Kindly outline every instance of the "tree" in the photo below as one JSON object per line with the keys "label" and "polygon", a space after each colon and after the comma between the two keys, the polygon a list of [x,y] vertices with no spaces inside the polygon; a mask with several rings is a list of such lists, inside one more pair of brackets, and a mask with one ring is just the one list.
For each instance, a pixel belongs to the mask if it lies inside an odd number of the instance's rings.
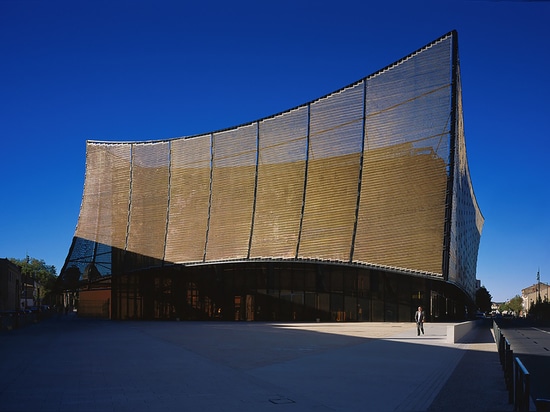
{"label": "tree", "polygon": [[486,313],[490,312],[491,308],[492,297],[485,287],[480,287],[476,292],[475,300],[477,308],[478,308],[480,312]]}
{"label": "tree", "polygon": [[40,284],[40,300],[47,303],[54,289],[57,278],[55,265],[47,265],[44,261],[26,256],[25,259],[10,258],[9,260],[13,263],[21,267],[21,272],[23,276],[34,279]]}
{"label": "tree", "polygon": [[513,312],[517,315],[519,315],[523,310],[523,300],[521,296],[517,295],[516,296],[500,306],[499,309],[500,312],[509,311]]}

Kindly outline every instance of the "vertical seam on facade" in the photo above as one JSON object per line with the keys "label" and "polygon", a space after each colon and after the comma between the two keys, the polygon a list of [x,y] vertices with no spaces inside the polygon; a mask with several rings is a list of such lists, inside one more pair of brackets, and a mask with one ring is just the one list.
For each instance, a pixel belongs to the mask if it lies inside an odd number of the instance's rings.
{"label": "vertical seam on facade", "polygon": [[360,203],[362,183],[363,170],[365,142],[366,138],[366,109],[367,87],[367,81],[365,78],[363,81],[363,107],[362,130],[362,135],[361,152],[359,165],[358,184],[356,205],[355,216],[352,239],[350,253],[350,257],[349,262],[352,263],[355,249],[355,244],[357,232]]}
{"label": "vertical seam on facade", "polygon": [[92,255],[92,264],[95,264],[97,251],[97,247],[100,229],[99,230],[102,211],[101,208],[102,192],[101,188],[102,180],[104,179],[99,179],[99,183],[100,185],[97,208],[96,219],[96,224],[93,242],[94,243],[94,247]]}
{"label": "vertical seam on facade", "polygon": [[209,196],[207,218],[207,222],[206,229],[204,250],[203,257],[203,262],[207,261],[206,260],[208,242],[210,223],[211,212],[212,198],[213,172],[214,150],[213,146],[214,142],[213,132],[210,135],[210,168],[209,191]]}
{"label": "vertical seam on facade", "polygon": [[130,144],[130,174],[129,191],[128,206],[127,223],[125,241],[125,246],[124,250],[127,251],[128,249],[129,233],[131,221],[131,210],[132,200],[133,178],[133,154],[134,144]]}
{"label": "vertical seam on facade", "polygon": [[172,175],[171,176],[172,167],[172,143],[170,140],[168,143],[168,180],[167,184],[168,186],[167,201],[166,220],[164,240],[163,257],[162,262],[164,266],[165,261],[167,244],[167,240],[169,228],[170,211],[171,201],[171,181]]}
{"label": "vertical seam on facade", "polygon": [[[99,194],[97,198],[96,219],[96,224],[95,228],[93,241],[97,244],[97,241],[100,235],[100,230],[101,210],[102,190],[101,188],[103,179],[99,179],[99,186],[100,184]],[[97,246],[94,246],[94,251],[92,260],[93,259],[95,259],[95,247]],[[102,149],[107,152],[110,150],[106,149]]]}
{"label": "vertical seam on facade", "polygon": [[257,127],[256,132],[256,148],[255,171],[255,179],[254,188],[253,203],[252,212],[250,233],[248,249],[247,255],[247,259],[251,258],[250,257],[254,227],[256,207],[257,197],[258,172],[259,166],[259,144],[260,134],[259,130],[260,126],[260,122],[258,120],[256,123]]}
{"label": "vertical seam on facade", "polygon": [[97,254],[98,244],[97,240],[95,240],[94,243],[94,249],[92,257],[92,262],[91,262],[94,267],[95,267]]}
{"label": "vertical seam on facade", "polygon": [[457,134],[457,129],[456,125],[457,119],[456,111],[458,106],[457,83],[458,69],[458,49],[457,34],[454,30],[451,34],[451,117],[450,128],[449,173],[447,185],[447,190],[444,243],[443,262],[443,267],[442,269],[444,280],[449,281],[451,243],[452,231],[454,179],[455,173],[455,164],[456,160],[455,155]]}
{"label": "vertical seam on facade", "polygon": [[305,150],[306,156],[305,161],[304,180],[303,191],[302,204],[299,227],[295,258],[298,259],[301,240],[302,235],[303,221],[305,209],[306,194],[307,186],[308,175],[309,157],[310,133],[311,106],[311,102],[307,106],[308,109],[307,116],[306,146]]}

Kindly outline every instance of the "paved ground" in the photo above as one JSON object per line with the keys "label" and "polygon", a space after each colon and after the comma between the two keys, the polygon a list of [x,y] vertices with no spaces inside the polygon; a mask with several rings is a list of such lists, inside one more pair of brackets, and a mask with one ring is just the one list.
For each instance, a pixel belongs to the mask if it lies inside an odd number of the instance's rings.
{"label": "paved ground", "polygon": [[475,329],[464,343],[446,344],[446,324],[426,324],[426,335],[418,337],[413,323],[320,323],[306,324],[191,322],[123,322],[80,319],[70,316],[52,319],[21,329],[0,334],[0,411],[240,411],[511,411],[495,345],[488,327]]}
{"label": "paved ground", "polygon": [[[516,319],[512,320],[503,320],[499,322],[502,333],[510,343],[514,356],[519,358],[530,374],[530,392],[533,399],[550,399],[550,386],[548,376],[548,372],[550,369],[550,325],[535,324],[523,319]],[[547,410],[550,410],[550,404],[547,404]]]}
{"label": "paved ground", "polygon": [[512,411],[514,407],[507,402],[508,394],[506,390],[503,371],[499,359],[493,334],[488,326],[475,329],[464,339],[462,345],[466,350],[463,357],[429,408],[429,412],[442,411]]}

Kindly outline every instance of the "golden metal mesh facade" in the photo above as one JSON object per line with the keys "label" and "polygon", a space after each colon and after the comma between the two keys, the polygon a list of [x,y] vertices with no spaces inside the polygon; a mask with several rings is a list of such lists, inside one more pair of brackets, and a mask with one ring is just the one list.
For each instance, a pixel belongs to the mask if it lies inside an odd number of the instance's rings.
{"label": "golden metal mesh facade", "polygon": [[293,111],[259,122],[259,130],[258,167],[256,200],[253,233],[250,254],[250,258],[256,258],[277,256],[281,258],[290,259],[295,257],[299,238],[306,165],[308,107],[302,107]]}
{"label": "golden metal mesh facade", "polygon": [[131,154],[131,146],[124,144],[114,144],[98,145],[88,145],[87,150],[86,175],[84,191],[78,225],[75,236],[80,238],[107,245],[124,250],[126,246],[126,237],[128,226],[128,218],[130,194]]}
{"label": "golden metal mesh facade", "polygon": [[350,260],[358,192],[358,186],[362,144],[364,88],[362,82],[311,104],[308,164],[303,223],[299,251],[299,258],[324,259],[332,259],[346,262]]}
{"label": "golden metal mesh facade", "polygon": [[246,258],[248,254],[253,213],[254,199],[257,128],[257,124],[253,124],[231,130],[214,134],[213,141],[212,180],[210,214],[206,253],[205,260],[225,260]]}
{"label": "golden metal mesh facade", "polygon": [[66,266],[92,263],[95,258],[89,243],[110,247],[134,255],[135,267],[172,263],[191,264],[253,259],[316,260],[417,272],[424,275],[445,278],[468,289],[475,281],[475,266],[483,218],[475,201],[467,165],[462,118],[462,107],[455,34],[450,33],[399,61],[351,85],[317,100],[275,116],[230,129],[192,137],[140,143],[87,142],[86,180],[79,222]]}
{"label": "golden metal mesh facade", "polygon": [[189,139],[181,139],[171,142],[170,195],[170,204],[168,222],[165,259],[172,262],[183,261],[202,261],[204,257],[208,219],[210,192],[210,167],[211,157],[210,150],[211,142],[210,135]]}
{"label": "golden metal mesh facade", "polygon": [[166,141],[161,143],[141,144],[133,145],[131,188],[131,199],[129,205],[129,211],[130,215],[128,229],[128,237],[126,249],[138,254],[158,260],[163,260],[164,254],[168,211],[169,175],[168,165],[169,161],[169,145]]}

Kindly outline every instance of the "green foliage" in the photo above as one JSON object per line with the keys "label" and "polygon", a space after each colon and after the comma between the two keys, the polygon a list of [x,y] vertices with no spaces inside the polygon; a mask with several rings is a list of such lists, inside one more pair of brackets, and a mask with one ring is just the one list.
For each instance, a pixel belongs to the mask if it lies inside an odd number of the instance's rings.
{"label": "green foliage", "polygon": [[492,297],[485,287],[481,287],[476,291],[476,295],[475,299],[477,307],[481,312],[486,313],[490,312],[491,308]]}
{"label": "green foliage", "polygon": [[50,295],[54,289],[57,278],[55,265],[47,265],[44,261],[26,256],[25,259],[20,259],[10,258],[9,260],[13,263],[21,267],[22,276],[34,279],[40,283],[40,297],[41,301],[47,302]]}
{"label": "green foliage", "polygon": [[513,312],[518,316],[523,310],[523,300],[521,296],[517,295],[515,297],[511,299],[507,302],[503,304],[499,307],[499,311],[502,312],[508,311],[509,312]]}

